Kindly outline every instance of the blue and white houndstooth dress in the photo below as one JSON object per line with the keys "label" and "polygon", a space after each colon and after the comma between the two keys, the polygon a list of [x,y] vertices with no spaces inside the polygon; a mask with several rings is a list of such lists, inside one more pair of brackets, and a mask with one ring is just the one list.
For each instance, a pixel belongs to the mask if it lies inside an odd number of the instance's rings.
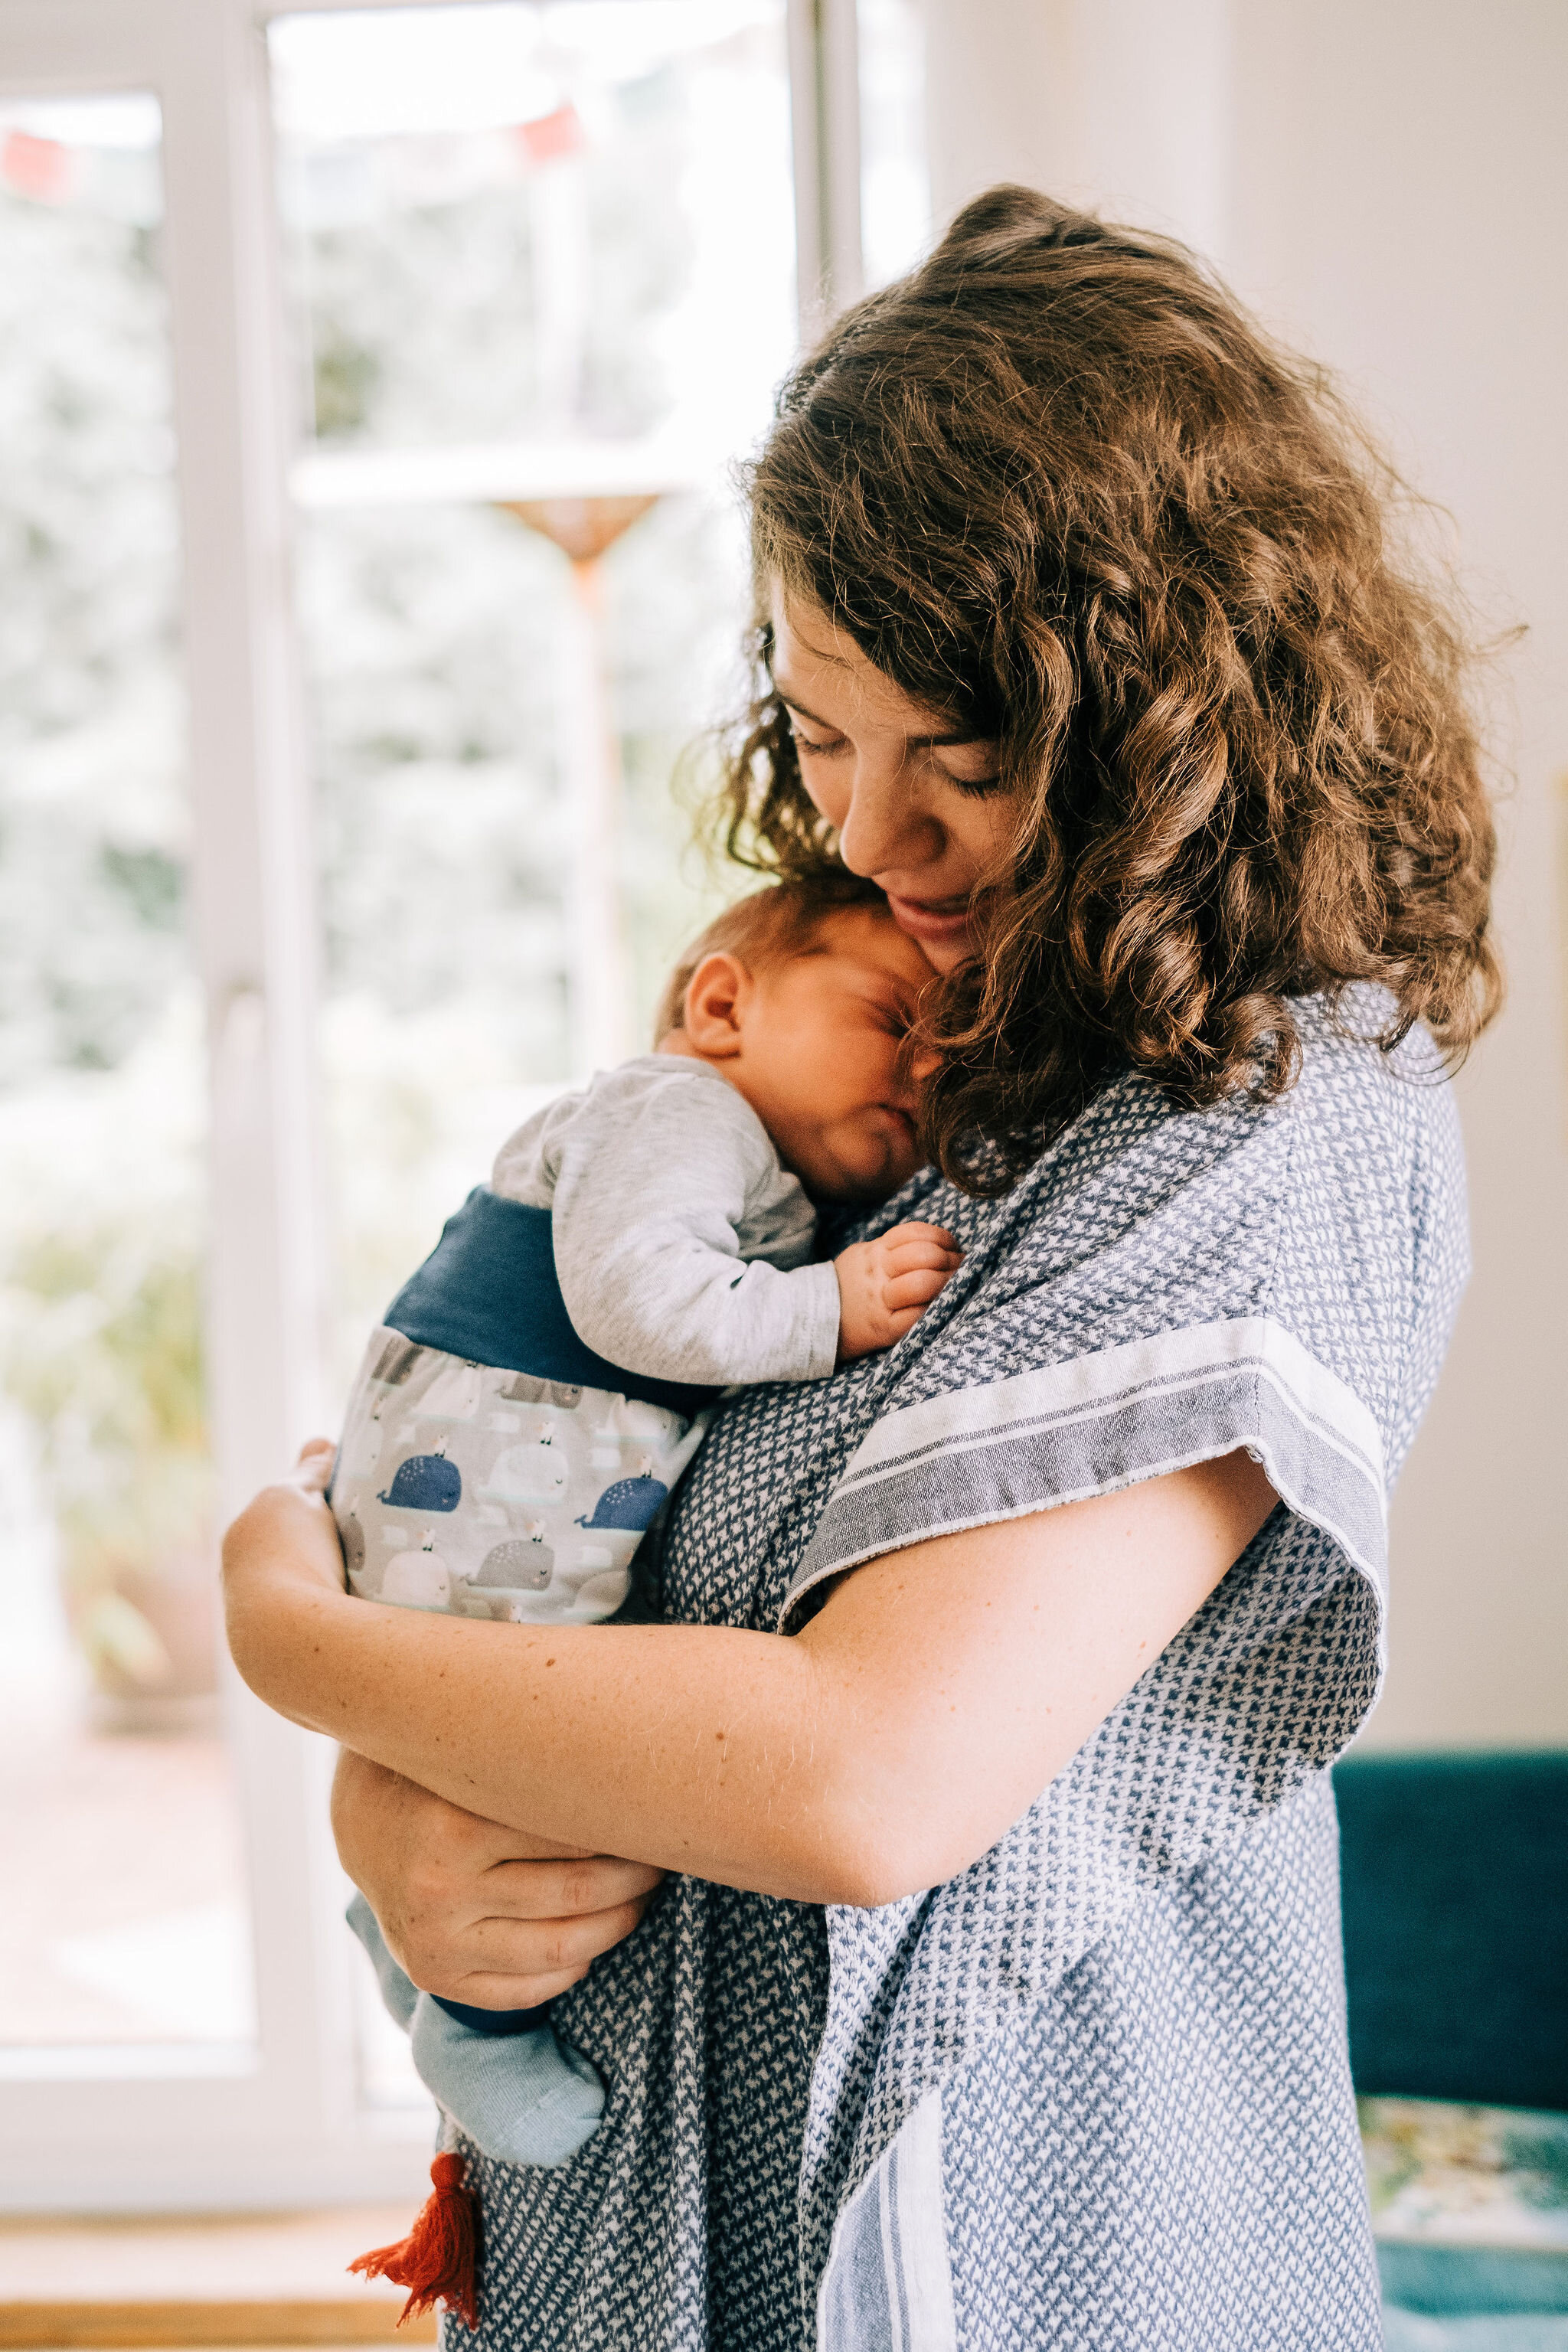
{"label": "blue and white houndstooth dress", "polygon": [[518,2170],[473,2158],[484,2230],[479,2336],[447,2320],[448,2352],[1374,2352],[1382,2329],[1344,2038],[1334,1812],[1326,1771],[1373,1703],[1382,1661],[1387,1491],[1436,1380],[1467,1265],[1462,1165],[1451,1095],[1419,1035],[1391,1058],[1344,1036],[1309,1002],[1300,1082],[1279,1104],[1176,1113],[1142,1080],[1116,1081],[1004,1201],[978,1203],[922,1175],[868,1230],[918,1214],[952,1227],[968,1255],[945,1291],[901,1345],[820,1383],[752,1390],[724,1410],[683,1491],[661,1567],[670,1621],[789,1628],[812,1588],[845,1567],[922,1538],[1105,1491],[1247,1444],[1285,1499],[1221,1586],[1030,1811],[969,1871],[925,1894],[872,1911],[820,1908],[673,1878],[636,1932],[555,2006],[558,2028],[604,2072],[610,2093],[600,2133],[562,2170]]}

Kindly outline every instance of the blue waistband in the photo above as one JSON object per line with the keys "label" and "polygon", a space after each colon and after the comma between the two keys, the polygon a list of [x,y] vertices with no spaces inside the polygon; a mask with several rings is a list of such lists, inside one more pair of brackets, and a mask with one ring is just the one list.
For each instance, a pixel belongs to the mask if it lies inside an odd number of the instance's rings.
{"label": "blue waistband", "polygon": [[386,1326],[416,1342],[468,1360],[525,1375],[646,1400],[689,1418],[719,1392],[714,1389],[661,1381],[615,1366],[585,1346],[570,1322],[555,1271],[550,1211],[508,1200],[479,1185],[446,1225],[434,1252],[398,1293],[384,1318]]}

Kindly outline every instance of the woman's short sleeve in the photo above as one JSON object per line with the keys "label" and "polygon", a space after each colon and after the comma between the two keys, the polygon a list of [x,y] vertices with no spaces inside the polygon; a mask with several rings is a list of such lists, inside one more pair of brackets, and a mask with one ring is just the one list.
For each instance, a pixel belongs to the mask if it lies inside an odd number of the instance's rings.
{"label": "woman's short sleeve", "polygon": [[1317,1024],[1299,1086],[1278,1105],[1180,1115],[1133,1079],[1111,1089],[1006,1202],[973,1219],[965,1266],[903,1346],[907,1361],[842,1475],[792,1583],[791,1610],[825,1580],[893,1548],[1098,1495],[1245,1447],[1259,1458],[1290,1512],[1324,1533],[1380,1593],[1385,1578],[1387,1493],[1443,1352],[1466,1265],[1462,1178],[1452,1105],[1425,1051],[1406,1052],[1401,1066]]}

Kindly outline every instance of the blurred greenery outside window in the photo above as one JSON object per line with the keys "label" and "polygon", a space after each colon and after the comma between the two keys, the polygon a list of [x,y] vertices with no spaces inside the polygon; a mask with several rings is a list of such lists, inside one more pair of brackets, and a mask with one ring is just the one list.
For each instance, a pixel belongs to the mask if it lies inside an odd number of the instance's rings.
{"label": "blurred greenery outside window", "polygon": [[[6,617],[0,642],[0,1383],[38,1436],[44,1504],[57,1528],[68,1622],[106,1699],[180,1698],[211,1688],[211,1477],[201,1381],[200,1303],[205,1219],[202,1035],[186,931],[188,831],[168,324],[158,245],[162,203],[156,101],[132,97],[5,110],[0,117],[0,547]],[[37,1571],[15,1524],[7,1551],[16,1575]],[[8,1495],[14,1522],[27,1485],[24,1464]]]}
{"label": "blurred greenery outside window", "polygon": [[[756,441],[794,345],[796,299],[784,0],[556,0],[551,5],[284,19],[271,28],[279,209],[305,464],[298,548],[325,957],[322,1034],[342,1382],[374,1318],[521,1115],[597,1063],[642,1047],[662,974],[674,951],[735,883],[709,876],[689,851],[690,808],[671,785],[700,730],[738,699],[737,646],[750,596],[731,463]],[[600,672],[607,788],[602,810],[584,811],[583,630]],[[603,557],[574,567],[543,510],[542,491],[613,516]],[[463,495],[460,467],[489,451],[519,497]]]}
{"label": "blurred greenery outside window", "polygon": [[[689,804],[706,777],[702,730],[734,709],[749,587],[732,466],[757,441],[796,337],[785,0],[499,0],[499,4],[279,18],[269,26],[278,218],[300,463],[293,587],[305,674],[323,975],[320,1034],[336,1294],[332,1369],[340,1390],[371,1322],[521,1115],[587,1069],[606,1038],[639,1051],[665,968],[680,943],[738,885],[693,857]],[[0,106],[0,1625],[17,1691],[68,1634],[89,1672],[100,1726],[179,1729],[213,1690],[214,1494],[201,1342],[208,1222],[206,1055],[189,908],[190,803],[179,614],[180,556],[157,100],[134,95]],[[913,0],[861,0],[868,265],[878,278],[907,263],[923,236]],[[552,452],[555,488],[595,493],[598,458],[645,503],[587,574],[518,499],[438,488],[446,460],[496,448]],[[585,855],[563,681],[591,625],[602,670],[612,784],[607,822],[586,846],[614,914],[616,1009],[585,1023],[580,887]],[[330,468],[373,460],[384,469],[374,496]],[[413,493],[384,467],[434,466]]]}

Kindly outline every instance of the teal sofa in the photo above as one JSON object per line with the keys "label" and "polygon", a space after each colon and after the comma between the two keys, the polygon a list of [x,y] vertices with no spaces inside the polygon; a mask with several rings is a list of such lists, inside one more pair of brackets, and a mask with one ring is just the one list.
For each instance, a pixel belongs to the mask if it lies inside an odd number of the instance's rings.
{"label": "teal sofa", "polygon": [[[1355,1755],[1336,1767],[1350,2044],[1357,2094],[1568,2111],[1568,1753]],[[1568,2255],[1386,2244],[1380,2248],[1390,2352],[1568,2352]]]}

